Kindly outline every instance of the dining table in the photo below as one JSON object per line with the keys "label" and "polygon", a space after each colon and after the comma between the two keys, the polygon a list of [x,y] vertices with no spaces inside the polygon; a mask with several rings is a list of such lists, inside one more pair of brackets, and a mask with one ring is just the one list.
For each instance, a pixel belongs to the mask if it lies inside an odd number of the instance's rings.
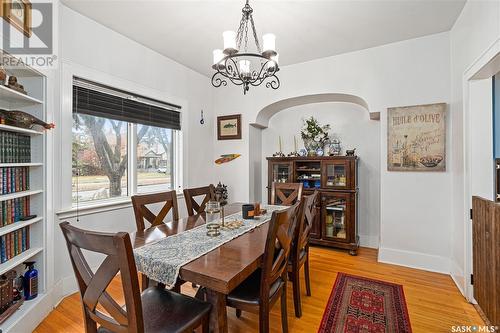
{"label": "dining table", "polygon": [[[257,269],[261,266],[269,225],[268,221],[255,228],[221,245],[215,249],[182,266],[179,271],[178,278],[183,281],[192,283],[205,288],[206,301],[212,305],[210,317],[210,332],[228,332],[226,305],[226,296]],[[205,223],[205,214],[200,214],[172,221],[140,231],[131,233],[131,239],[134,250],[149,244],[154,243],[165,238],[197,227]],[[224,207],[225,217],[242,211],[242,203],[230,203]]]}

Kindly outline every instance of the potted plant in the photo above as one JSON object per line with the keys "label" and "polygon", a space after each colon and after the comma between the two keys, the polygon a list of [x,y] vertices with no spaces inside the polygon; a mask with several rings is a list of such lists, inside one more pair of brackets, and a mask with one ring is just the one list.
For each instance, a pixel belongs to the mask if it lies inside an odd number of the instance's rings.
{"label": "potted plant", "polygon": [[301,130],[301,136],[304,142],[304,145],[308,153],[308,156],[315,156],[316,152],[319,148],[323,148],[325,144],[328,140],[328,132],[330,129],[330,125],[325,125],[321,126],[318,121],[312,116],[309,118],[304,120],[303,126]]}

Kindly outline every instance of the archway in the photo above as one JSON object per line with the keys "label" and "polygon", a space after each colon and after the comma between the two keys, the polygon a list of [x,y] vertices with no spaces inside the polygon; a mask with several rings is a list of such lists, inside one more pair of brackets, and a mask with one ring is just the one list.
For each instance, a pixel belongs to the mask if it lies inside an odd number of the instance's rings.
{"label": "archway", "polygon": [[370,112],[369,110],[368,103],[362,98],[356,95],[341,93],[323,93],[321,94],[312,94],[293,97],[281,100],[268,105],[259,111],[256,118],[255,123],[251,123],[250,125],[257,128],[267,128],[270,120],[272,116],[281,111],[296,106],[318,103],[337,102],[352,103],[360,106],[366,110],[369,114],[371,120],[379,120],[380,116],[380,112]]}

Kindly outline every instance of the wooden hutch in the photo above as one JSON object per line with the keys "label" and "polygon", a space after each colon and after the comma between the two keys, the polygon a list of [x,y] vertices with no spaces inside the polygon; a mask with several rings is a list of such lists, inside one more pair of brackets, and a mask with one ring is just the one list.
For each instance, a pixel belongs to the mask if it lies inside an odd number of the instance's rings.
{"label": "wooden hutch", "polygon": [[358,158],[354,156],[326,156],[322,157],[268,157],[268,202],[270,202],[272,182],[301,182],[304,186],[303,195],[310,195],[317,189],[321,195],[317,207],[317,216],[312,228],[310,243],[338,248],[347,249],[351,255],[356,255],[359,244],[357,225],[357,203],[358,199],[357,176],[357,164]]}

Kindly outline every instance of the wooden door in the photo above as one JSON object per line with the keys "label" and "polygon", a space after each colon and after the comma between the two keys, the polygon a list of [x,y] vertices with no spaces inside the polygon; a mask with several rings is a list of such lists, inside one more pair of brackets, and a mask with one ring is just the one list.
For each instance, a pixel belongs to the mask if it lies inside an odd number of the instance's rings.
{"label": "wooden door", "polygon": [[270,161],[268,164],[268,203],[272,202],[271,201],[271,190],[273,182],[293,182],[293,161]]}
{"label": "wooden door", "polygon": [[351,243],[353,240],[353,235],[354,227],[352,219],[352,197],[351,193],[337,192],[332,192],[328,193],[322,193],[321,198],[321,211],[322,239],[340,242]]}
{"label": "wooden door", "polygon": [[491,325],[495,325],[500,326],[500,205],[488,200],[478,197],[473,197],[472,231],[473,241],[473,279],[474,297],[485,316],[489,319]]}
{"label": "wooden door", "polygon": [[322,182],[321,187],[331,189],[345,190],[353,188],[352,182],[350,162],[349,160],[333,160],[331,161],[323,161],[321,167],[322,178]]}

